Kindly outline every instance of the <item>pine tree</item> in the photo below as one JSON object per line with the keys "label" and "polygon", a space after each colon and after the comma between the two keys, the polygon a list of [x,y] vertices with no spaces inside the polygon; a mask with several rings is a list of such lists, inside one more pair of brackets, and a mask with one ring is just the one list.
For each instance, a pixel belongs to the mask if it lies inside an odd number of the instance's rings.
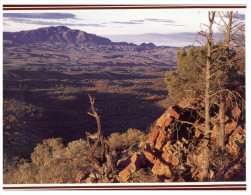
{"label": "pine tree", "polygon": [[185,99],[192,104],[202,101],[203,97],[204,85],[204,78],[205,76],[203,70],[199,61],[204,62],[205,60],[205,48],[200,49],[192,47],[186,51],[184,47],[177,53],[178,61],[178,70],[173,70],[167,71],[165,77],[165,83],[167,84],[168,92],[169,96],[173,99],[182,100],[180,99]]}
{"label": "pine tree", "polygon": [[[238,57],[243,49],[242,39],[237,36],[238,32],[241,30],[240,37],[243,37],[243,26],[241,22],[238,26],[233,27],[233,12],[227,12],[228,21],[224,21],[225,26],[224,27],[225,40],[216,42],[213,35],[213,26],[215,23],[215,18],[216,12],[214,11],[208,13],[209,25],[203,25],[207,28],[198,33],[206,38],[206,43],[200,48],[191,48],[186,51],[183,47],[178,54],[178,69],[166,73],[165,81],[167,85],[169,96],[179,100],[185,99],[189,101],[191,105],[196,107],[203,105],[204,109],[200,110],[200,114],[205,120],[204,143],[205,150],[204,155],[204,181],[209,181],[209,152],[211,125],[219,126],[217,136],[217,145],[223,152],[225,145],[225,112],[227,108],[227,98],[232,103],[237,100],[242,98],[238,90],[244,83],[244,76],[243,72],[238,65],[239,61]],[[213,115],[211,109],[213,108],[219,112],[215,111]]]}

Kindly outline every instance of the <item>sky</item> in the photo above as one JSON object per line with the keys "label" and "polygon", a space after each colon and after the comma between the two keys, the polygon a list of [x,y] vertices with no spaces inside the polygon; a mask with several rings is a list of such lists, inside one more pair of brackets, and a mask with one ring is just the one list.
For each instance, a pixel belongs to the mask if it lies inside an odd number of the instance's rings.
{"label": "sky", "polygon": [[[117,42],[121,41],[132,42],[138,44],[145,42],[151,42],[157,45],[182,46],[191,45],[194,43],[196,33],[201,30],[201,23],[208,24],[208,10],[204,9],[159,9],[157,10],[92,10],[74,11],[32,12],[5,12],[3,15],[3,31],[14,32],[24,30],[28,30],[51,26],[66,26],[73,29],[77,29],[100,36],[106,37]],[[245,20],[244,10],[240,10],[239,15],[241,19]],[[218,32],[216,28],[214,32]]]}

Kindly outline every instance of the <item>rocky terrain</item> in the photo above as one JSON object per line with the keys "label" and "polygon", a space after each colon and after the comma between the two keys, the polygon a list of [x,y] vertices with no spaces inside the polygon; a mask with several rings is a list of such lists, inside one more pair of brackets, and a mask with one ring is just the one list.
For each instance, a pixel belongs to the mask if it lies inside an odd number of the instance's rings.
{"label": "rocky terrain", "polygon": [[[11,183],[88,183],[137,182],[185,182],[202,181],[202,176],[205,146],[203,145],[204,135],[204,117],[185,101],[179,103],[167,98],[168,93],[164,81],[166,71],[177,68],[177,60],[176,53],[179,48],[165,46],[159,47],[152,44],[143,43],[139,45],[122,42],[113,42],[108,39],[81,31],[59,26],[12,33],[4,32],[3,69],[3,126],[4,166],[4,183]],[[217,148],[217,124],[211,124],[210,141],[210,181],[245,181],[246,161],[245,143],[246,139],[245,110],[241,101],[237,105],[229,104],[226,111],[225,124],[225,150]],[[86,134],[95,133],[97,126],[92,116],[88,115],[90,108],[89,94],[97,100],[95,106],[101,121],[103,137],[105,141],[96,145],[97,151],[90,154],[91,145]],[[99,169],[93,167],[93,159],[101,159]],[[102,156],[105,142],[106,146],[106,157]],[[204,106],[200,105],[203,111]]]}
{"label": "rocky terrain", "polygon": [[[121,161],[117,164],[118,176],[119,182],[135,182],[134,174],[141,170],[145,170],[150,168],[151,181],[158,182],[203,182],[202,174],[204,157],[203,132],[204,118],[200,117],[197,112],[190,107],[188,103],[183,102],[177,105],[172,106],[157,120],[151,132],[148,137],[148,140],[143,150],[136,152],[126,159]],[[229,113],[226,117],[226,130],[225,151],[218,150],[216,146],[216,126],[211,133],[210,172],[210,181],[245,181],[245,151],[246,129],[242,122],[244,111],[237,106],[227,112]],[[83,182],[90,183],[101,182],[98,174],[94,172],[80,172],[75,182]],[[106,177],[105,182],[113,182],[112,178]]]}

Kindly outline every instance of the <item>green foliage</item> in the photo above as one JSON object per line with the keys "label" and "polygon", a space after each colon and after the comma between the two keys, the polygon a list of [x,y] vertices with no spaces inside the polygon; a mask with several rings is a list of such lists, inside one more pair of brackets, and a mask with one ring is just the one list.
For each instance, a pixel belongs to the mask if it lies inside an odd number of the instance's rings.
{"label": "green foliage", "polygon": [[[196,103],[204,99],[205,81],[205,71],[207,44],[201,48],[197,48],[191,47],[186,50],[183,48],[177,53],[178,61],[178,70],[171,70],[166,72],[165,81],[168,89],[168,93],[171,98],[180,100],[184,98],[188,100],[193,103]],[[210,91],[211,95],[214,94],[216,95],[212,97],[212,101],[217,103],[218,99],[219,91],[226,90],[236,91],[239,92],[240,86],[245,86],[245,80],[243,72],[243,65],[241,65],[241,55],[232,50],[228,52],[223,46],[223,42],[219,42],[213,46],[213,50],[217,51],[212,54],[211,61],[212,65],[210,69]]]}
{"label": "green foliage", "polygon": [[174,99],[179,99],[186,98],[190,100],[194,98],[195,99],[200,98],[203,92],[204,88],[204,75],[203,68],[201,65],[205,61],[205,57],[203,57],[204,53],[205,52],[203,48],[201,49],[192,47],[187,50],[186,51],[183,47],[177,54],[178,60],[178,69],[176,70],[171,70],[167,72],[166,71],[165,82],[167,84],[168,92],[169,96]]}

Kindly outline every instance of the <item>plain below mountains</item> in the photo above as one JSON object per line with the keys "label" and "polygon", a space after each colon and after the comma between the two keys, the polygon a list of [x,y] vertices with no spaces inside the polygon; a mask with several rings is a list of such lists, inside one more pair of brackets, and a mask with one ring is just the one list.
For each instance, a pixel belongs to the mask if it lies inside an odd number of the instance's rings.
{"label": "plain below mountains", "polygon": [[89,65],[93,64],[100,65],[160,65],[175,67],[177,63],[176,54],[178,47],[160,46],[154,45],[149,39],[148,43],[143,43],[139,45],[125,42],[121,38],[121,42],[113,42],[109,39],[82,31],[73,29],[63,26],[59,26],[55,27],[48,27],[25,31],[15,32],[3,32],[4,56],[4,66],[31,65],[48,65],[52,64],[57,65],[63,65],[67,63],[69,65]]}
{"label": "plain below mountains", "polygon": [[[25,31],[15,32],[4,32],[3,35],[3,39],[6,41],[10,41],[15,44],[25,44],[43,42],[59,42],[63,43],[76,44],[91,43],[103,45],[133,45],[137,46],[134,44],[129,44],[125,42],[112,42],[110,39],[99,36],[82,31],[68,28],[69,27],[62,26],[58,26],[56,27],[48,27]],[[152,47],[156,45],[152,44],[153,43],[147,44],[143,43],[142,46],[148,46]]]}

